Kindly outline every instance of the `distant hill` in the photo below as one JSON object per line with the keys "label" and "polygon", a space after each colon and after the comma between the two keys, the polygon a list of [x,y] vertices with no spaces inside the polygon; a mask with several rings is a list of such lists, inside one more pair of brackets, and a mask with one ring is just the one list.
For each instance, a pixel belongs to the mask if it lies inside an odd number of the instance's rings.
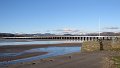
{"label": "distant hill", "polygon": [[10,33],[0,33],[0,37],[20,37],[25,35],[18,35]]}
{"label": "distant hill", "polygon": [[[48,33],[43,34],[39,33],[40,34],[19,34],[5,33],[0,33],[0,37],[25,37],[38,36],[57,36],[56,34],[52,34]],[[77,35],[79,34],[76,35],[70,34],[58,35],[59,36],[96,36],[100,35],[97,33],[89,33],[82,35]],[[101,33],[100,34],[102,36],[120,36],[120,31],[119,33],[109,32],[103,32]]]}

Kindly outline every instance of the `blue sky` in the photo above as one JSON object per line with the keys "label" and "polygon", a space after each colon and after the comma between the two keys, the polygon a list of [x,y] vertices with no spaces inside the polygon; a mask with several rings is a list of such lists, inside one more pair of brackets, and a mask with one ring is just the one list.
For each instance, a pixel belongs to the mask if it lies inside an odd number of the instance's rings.
{"label": "blue sky", "polygon": [[[75,30],[79,30],[79,32],[98,32],[99,28],[98,27],[99,17],[100,19],[101,27],[101,31],[120,31],[119,29],[120,25],[120,0],[0,0],[0,32],[20,33],[44,33],[48,32],[53,33],[57,33],[57,31],[67,30],[70,31]],[[116,28],[117,29],[112,29],[112,28]]]}

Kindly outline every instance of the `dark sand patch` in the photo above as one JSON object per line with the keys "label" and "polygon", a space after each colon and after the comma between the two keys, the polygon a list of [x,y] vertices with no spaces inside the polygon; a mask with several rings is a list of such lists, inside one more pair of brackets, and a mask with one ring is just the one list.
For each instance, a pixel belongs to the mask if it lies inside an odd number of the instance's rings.
{"label": "dark sand patch", "polygon": [[10,61],[20,59],[27,58],[40,55],[47,54],[47,52],[36,52],[32,53],[25,53],[21,55],[15,56],[4,57],[0,57],[0,62],[6,61]]}

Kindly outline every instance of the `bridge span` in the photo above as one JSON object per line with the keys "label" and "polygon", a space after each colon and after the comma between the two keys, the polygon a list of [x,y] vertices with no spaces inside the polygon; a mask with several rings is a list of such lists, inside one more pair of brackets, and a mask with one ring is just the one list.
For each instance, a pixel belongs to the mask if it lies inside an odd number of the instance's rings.
{"label": "bridge span", "polygon": [[100,39],[105,40],[111,40],[120,38],[120,36],[36,36],[34,37],[2,37],[2,39],[35,39],[48,40],[75,40],[88,41],[92,41]]}

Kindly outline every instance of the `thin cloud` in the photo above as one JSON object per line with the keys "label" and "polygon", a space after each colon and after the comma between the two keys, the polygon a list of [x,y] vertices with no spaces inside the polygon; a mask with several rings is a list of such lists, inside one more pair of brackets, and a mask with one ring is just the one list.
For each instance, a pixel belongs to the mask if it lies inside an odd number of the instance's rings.
{"label": "thin cloud", "polygon": [[81,30],[72,29],[68,29],[64,28],[66,29],[61,29],[53,30],[54,32],[66,34],[68,33],[69,34],[73,34],[81,32],[79,31]]}
{"label": "thin cloud", "polygon": [[60,32],[68,33],[71,32],[69,33],[74,32],[79,32],[81,30],[77,30],[67,29],[59,29],[61,30],[57,30],[55,31]]}
{"label": "thin cloud", "polygon": [[118,27],[106,27],[103,29],[109,29],[116,30],[120,28]]}

